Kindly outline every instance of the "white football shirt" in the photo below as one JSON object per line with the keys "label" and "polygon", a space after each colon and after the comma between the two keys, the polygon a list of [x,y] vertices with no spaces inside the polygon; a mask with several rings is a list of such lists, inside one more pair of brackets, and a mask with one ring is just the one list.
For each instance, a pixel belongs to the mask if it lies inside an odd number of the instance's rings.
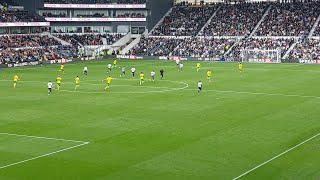
{"label": "white football shirt", "polygon": [[49,89],[53,88],[52,87],[52,82],[48,82],[48,84],[47,84]]}
{"label": "white football shirt", "polygon": [[135,72],[137,70],[134,68],[135,67],[131,68],[131,72]]}
{"label": "white football shirt", "polygon": [[202,86],[202,82],[198,82],[198,87],[201,88]]}
{"label": "white football shirt", "polygon": [[156,73],[153,71],[151,72],[151,76],[155,76]]}

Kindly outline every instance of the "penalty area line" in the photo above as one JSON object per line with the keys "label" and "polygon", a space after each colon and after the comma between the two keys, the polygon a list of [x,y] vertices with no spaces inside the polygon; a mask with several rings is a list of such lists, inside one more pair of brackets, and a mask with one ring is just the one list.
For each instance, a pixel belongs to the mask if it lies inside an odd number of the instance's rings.
{"label": "penalty area line", "polygon": [[235,180],[239,179],[255,170],[276,159],[295,149],[304,144],[312,140],[313,139],[318,138],[316,137],[320,136],[320,133],[317,134],[300,143],[281,153],[264,162],[253,168],[234,178],[232,179]]}
{"label": "penalty area line", "polygon": [[0,169],[3,169],[13,166],[24,163],[34,160],[38,159],[52,155],[62,152],[76,148],[82,146],[89,144],[89,142],[85,142],[83,143],[82,143],[78,145],[73,146],[66,148],[56,151],[49,153],[44,154],[36,157],[32,158],[17,162],[3,166],[0,166]]}
{"label": "penalty area line", "polygon": [[24,135],[9,133],[0,133],[0,135],[14,136],[19,137],[31,138],[40,139],[50,140],[57,141],[69,142],[78,143],[77,145],[74,145],[70,147],[65,148],[52,152],[47,153],[42,155],[27,159],[13,163],[6,165],[0,166],[0,169],[4,169],[10,167],[20,164],[28,162],[34,160],[49,156],[59,153],[76,148],[89,144],[90,142],[74,140],[64,139],[60,138],[56,138],[37,136]]}

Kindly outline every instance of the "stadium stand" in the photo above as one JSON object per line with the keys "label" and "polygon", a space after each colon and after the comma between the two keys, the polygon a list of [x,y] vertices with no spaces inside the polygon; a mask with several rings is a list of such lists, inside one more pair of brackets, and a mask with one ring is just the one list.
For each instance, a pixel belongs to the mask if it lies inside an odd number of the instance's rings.
{"label": "stadium stand", "polygon": [[107,45],[111,45],[120,39],[120,38],[124,36],[121,34],[57,34],[55,36],[63,40],[72,44],[77,47],[80,44],[77,43],[80,43],[82,45],[88,46],[97,45],[103,45],[103,43],[102,38],[106,38]]}
{"label": "stadium stand", "polygon": [[44,18],[28,11],[22,10],[0,10],[0,22],[44,22],[45,20]]}
{"label": "stadium stand", "polygon": [[213,14],[217,8],[217,6],[191,6],[187,5],[187,6],[178,5],[174,7],[173,6],[172,12],[166,17],[164,19],[162,23],[152,31],[152,35],[159,36],[194,36],[198,34],[198,33],[201,29],[206,23]]}
{"label": "stadium stand", "polygon": [[318,39],[310,39],[306,38],[308,39],[301,40],[290,53],[289,58],[290,59],[294,59],[315,60],[319,60],[320,58],[320,40]]}
{"label": "stadium stand", "polygon": [[140,42],[132,49],[130,53],[142,56],[168,56],[183,40],[184,39],[180,39],[161,37],[151,37],[149,38],[142,38]]}
{"label": "stadium stand", "polygon": [[320,7],[320,1],[311,1],[313,2],[291,3],[272,3],[272,8],[258,29],[255,35],[262,36],[297,36],[306,34],[310,31],[319,15]]}
{"label": "stadium stand", "polygon": [[194,38],[186,39],[181,43],[179,45],[173,53],[174,56],[188,57],[192,57],[213,58],[218,59],[223,58],[224,55],[229,48],[231,46],[235,43],[236,39],[227,39],[223,38],[219,39],[213,38],[203,38],[198,37]]}
{"label": "stadium stand", "polygon": [[242,4],[228,5],[223,5],[223,6],[212,19],[210,23],[205,27],[204,31],[200,33],[200,35],[209,36],[244,36],[249,34],[254,28],[262,17],[265,11],[269,5],[266,3],[240,3]]}
{"label": "stadium stand", "polygon": [[44,3],[59,4],[109,4],[113,3],[122,4],[145,4],[146,2],[146,0],[111,0],[113,1],[109,0],[45,0]]}
{"label": "stadium stand", "polygon": [[61,45],[59,42],[54,39],[47,36],[35,35],[5,35],[0,37],[0,48],[1,50],[13,48],[22,48],[35,47],[52,46],[56,46]]}

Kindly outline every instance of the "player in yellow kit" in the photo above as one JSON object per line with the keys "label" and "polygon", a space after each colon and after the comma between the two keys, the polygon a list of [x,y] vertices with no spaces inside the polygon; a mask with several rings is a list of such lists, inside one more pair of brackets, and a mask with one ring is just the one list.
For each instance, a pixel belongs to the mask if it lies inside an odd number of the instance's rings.
{"label": "player in yellow kit", "polygon": [[117,60],[114,60],[113,63],[113,67],[117,67]]}
{"label": "player in yellow kit", "polygon": [[63,75],[65,73],[64,68],[64,64],[61,64],[60,66],[60,70],[58,70],[63,72]]}
{"label": "player in yellow kit", "polygon": [[75,86],[75,90],[77,90],[79,88],[80,84],[80,79],[78,75],[75,79],[75,83],[76,85]]}
{"label": "player in yellow kit", "polygon": [[17,84],[17,83],[19,79],[18,75],[16,73],[13,78],[14,83],[13,86],[15,89]]}
{"label": "player in yellow kit", "polygon": [[213,82],[211,81],[211,77],[212,73],[211,70],[208,70],[207,73],[207,78],[209,82]]}
{"label": "player in yellow kit", "polygon": [[109,76],[104,80],[108,83],[107,84],[105,88],[105,90],[109,89],[110,87],[110,85],[112,80],[111,76]]}
{"label": "player in yellow kit", "polygon": [[243,69],[243,65],[240,61],[238,66],[240,73],[241,73]]}
{"label": "player in yellow kit", "polygon": [[140,84],[141,86],[144,82],[144,75],[142,71],[140,74]]}
{"label": "player in yellow kit", "polygon": [[60,76],[60,75],[56,78],[57,88],[59,90],[60,90],[62,79]]}
{"label": "player in yellow kit", "polygon": [[198,63],[196,64],[197,72],[199,72],[201,66],[200,63]]}

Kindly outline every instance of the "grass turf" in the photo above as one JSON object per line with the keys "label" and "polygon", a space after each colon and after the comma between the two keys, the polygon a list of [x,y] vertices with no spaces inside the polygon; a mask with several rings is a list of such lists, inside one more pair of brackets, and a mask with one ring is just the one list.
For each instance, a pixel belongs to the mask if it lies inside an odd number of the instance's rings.
{"label": "grass turf", "polygon": [[[126,66],[127,76],[120,78],[120,68],[114,68],[110,74],[114,78],[110,90],[104,91],[105,82],[100,81],[107,76],[106,67],[108,60],[66,64],[61,91],[55,91],[48,97],[46,84],[49,80],[54,81],[58,74],[59,65],[48,65],[41,67],[32,67],[1,69],[0,93],[1,105],[0,133],[9,133],[86,141],[91,143],[73,149],[1,169],[3,166],[39,156],[73,146],[78,143],[49,140],[0,134],[0,180],[7,180],[103,180],[166,179],[170,180],[191,179],[232,179],[320,132],[320,99],[319,92],[320,66],[303,64],[244,64],[244,72],[240,74],[235,63],[223,63],[201,62],[202,68],[197,74],[195,67],[196,62],[184,62],[184,72],[178,72],[173,61],[146,61],[120,60],[118,66]],[[320,137],[317,137],[246,175],[241,179],[320,179]],[[73,92],[75,75],[80,75],[81,83],[79,91]],[[14,73],[18,73],[20,80],[16,89],[11,86]],[[197,92],[197,83],[200,79],[204,82],[204,90],[199,96]],[[213,83],[206,82],[206,72],[210,68],[213,72]],[[145,73],[146,82],[140,87],[138,77],[141,70]],[[132,64],[137,66],[137,76],[134,80],[129,73]],[[149,73],[154,69],[157,73],[155,82],[149,81]],[[86,64],[90,70],[87,78],[82,75],[82,69]],[[159,80],[159,68],[165,69],[165,80]]]}

